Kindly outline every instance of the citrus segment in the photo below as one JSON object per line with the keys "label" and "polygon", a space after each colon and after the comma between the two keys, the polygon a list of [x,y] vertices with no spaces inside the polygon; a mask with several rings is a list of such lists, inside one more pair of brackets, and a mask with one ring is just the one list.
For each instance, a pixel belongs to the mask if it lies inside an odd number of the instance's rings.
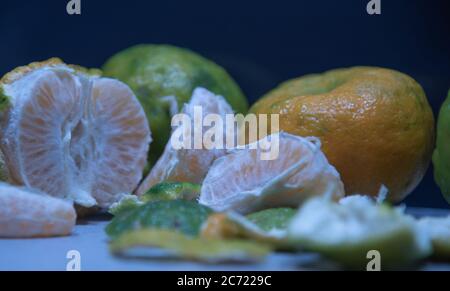
{"label": "citrus segment", "polygon": [[[320,149],[320,140],[311,137],[305,138],[281,132],[283,133],[276,133],[257,142],[255,148],[235,149],[228,152],[228,154],[215,160],[202,184],[199,202],[212,208],[217,211],[234,210],[241,213],[247,213],[267,208],[282,207],[296,207],[308,197],[319,195],[329,195],[335,197],[343,197],[344,189],[338,173],[329,163]],[[274,159],[264,160],[263,156],[262,144],[275,139],[279,140],[278,157]]]}
{"label": "citrus segment", "polygon": [[144,202],[149,202],[167,200],[174,200],[179,199],[190,200],[194,200],[198,198],[200,192],[201,186],[197,184],[188,183],[182,182],[164,182],[155,185],[145,193],[140,196],[140,200]]}
{"label": "citrus segment", "polygon": [[436,147],[433,156],[434,173],[436,182],[439,186],[445,199],[450,203],[450,150],[449,146],[450,140],[450,90],[447,97],[440,110],[437,125],[437,134]]}
{"label": "citrus segment", "polygon": [[[203,88],[198,88],[194,90],[191,101],[183,107],[182,114],[189,118],[189,124],[182,124],[175,130],[184,133],[186,125],[190,130],[186,133],[190,133],[191,141],[187,148],[175,149],[172,142],[176,142],[179,135],[174,131],[170,140],[167,144],[163,154],[139,187],[136,193],[140,196],[150,188],[158,183],[165,181],[178,182],[187,182],[200,184],[205,176],[210,166],[215,159],[225,154],[225,150],[219,149],[211,149],[204,143],[203,134],[209,127],[198,128],[195,118],[199,119],[201,125],[205,117],[211,114],[218,114],[224,122],[226,114],[233,114],[233,110],[222,96],[216,95]],[[225,140],[226,130],[223,128],[223,140]],[[201,114],[195,115],[196,110],[201,109]],[[201,130],[202,134],[195,133],[195,130]],[[200,145],[200,148],[193,148],[196,144]]]}
{"label": "citrus segment", "polygon": [[75,211],[71,203],[23,188],[17,187],[2,183],[0,183],[0,237],[7,238],[22,238],[39,237],[60,236],[69,235],[75,225],[76,215]]}

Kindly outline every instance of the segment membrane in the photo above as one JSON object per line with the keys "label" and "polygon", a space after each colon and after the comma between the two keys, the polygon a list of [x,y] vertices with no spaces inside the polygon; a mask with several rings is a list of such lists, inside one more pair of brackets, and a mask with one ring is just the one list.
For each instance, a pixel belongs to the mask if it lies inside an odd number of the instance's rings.
{"label": "segment membrane", "polygon": [[21,108],[17,134],[18,151],[17,156],[23,181],[27,186],[41,190],[55,196],[68,198],[85,207],[97,205],[105,208],[115,201],[115,195],[125,192],[132,192],[140,180],[145,165],[150,137],[148,125],[145,115],[135,96],[126,85],[115,80],[102,78],[91,78],[66,71],[49,70],[43,73],[41,77],[37,80],[30,96]]}

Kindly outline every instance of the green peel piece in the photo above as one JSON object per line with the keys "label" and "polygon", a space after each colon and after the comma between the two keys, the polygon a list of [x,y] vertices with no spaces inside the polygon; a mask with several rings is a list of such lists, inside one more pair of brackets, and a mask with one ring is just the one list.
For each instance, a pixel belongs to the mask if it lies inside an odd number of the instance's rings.
{"label": "green peel piece", "polygon": [[123,50],[110,58],[103,67],[105,75],[122,81],[129,85],[136,95],[145,110],[154,139],[152,143],[152,149],[149,153],[150,163],[154,164],[162,153],[170,138],[171,128],[171,118],[172,112],[170,103],[164,98],[168,96],[175,96],[177,103],[179,107],[188,102],[194,89],[198,87],[203,87],[216,94],[224,96],[237,113],[246,113],[248,106],[246,98],[237,84],[223,68],[209,60],[189,50],[168,45],[160,45],[142,44]]}
{"label": "green peel piece", "polygon": [[281,229],[279,230],[287,229],[289,223],[296,213],[296,210],[292,208],[274,208],[272,209],[268,209],[257,212],[247,215],[247,219],[255,224],[260,228],[265,231],[270,231],[274,229]]}
{"label": "green peel piece", "polygon": [[271,250],[268,246],[247,241],[239,240],[226,240],[228,241],[214,239],[192,238],[181,233],[168,230],[163,230],[148,229],[131,232],[123,235],[111,243],[110,248],[111,252],[117,255],[136,257],[157,258],[176,258],[200,261],[211,263],[228,262],[248,262],[259,261],[265,257]]}
{"label": "green peel piece", "polygon": [[429,234],[432,242],[433,248],[433,256],[438,259],[450,259],[450,216],[446,217],[428,217],[419,219],[418,223],[420,227]]}
{"label": "green peel piece", "polygon": [[450,146],[449,148],[450,140],[450,90],[447,98],[441,107],[437,123],[436,149],[433,154],[434,174],[436,182],[439,186],[442,192],[445,199],[450,203]]}
{"label": "green peel piece", "polygon": [[211,215],[202,227],[202,237],[228,240],[237,238],[248,239],[262,243],[271,245],[275,249],[289,250],[291,249],[287,244],[286,238],[287,234],[287,227],[290,221],[296,212],[293,208],[275,208],[265,210],[248,215],[247,217],[233,212],[227,213],[219,213]]}
{"label": "green peel piece", "polygon": [[109,213],[116,216],[124,213],[125,212],[135,209],[144,204],[136,195],[125,195],[117,202],[111,205],[109,209],[108,210]]}
{"label": "green peel piece", "polygon": [[201,185],[182,182],[163,182],[154,186],[141,196],[131,195],[124,195],[119,201],[115,203],[109,208],[108,212],[113,215],[117,215],[126,211],[132,210],[149,202],[177,200],[195,200],[200,193]]}
{"label": "green peel piece", "polygon": [[201,185],[184,182],[163,182],[154,186],[145,193],[140,198],[141,201],[146,202],[181,199],[188,200],[194,200],[198,197],[200,193]]}
{"label": "green peel piece", "polygon": [[386,205],[378,205],[368,197],[360,196],[351,196],[343,199],[338,203],[333,202],[323,198],[314,198],[308,201],[302,206],[290,225],[288,232],[290,241],[305,250],[319,253],[351,269],[365,270],[370,259],[366,259],[370,250],[378,251],[381,258],[381,270],[406,266],[426,257],[431,253],[431,245],[428,235],[419,228],[413,218],[404,214],[402,210]]}
{"label": "green peel piece", "polygon": [[187,235],[196,236],[199,232],[202,224],[212,212],[208,207],[199,204],[195,202],[183,200],[174,200],[170,201],[160,201],[148,203],[114,217],[110,223],[106,226],[106,233],[114,239],[123,233],[135,230],[151,228],[162,229],[169,229],[183,233]]}

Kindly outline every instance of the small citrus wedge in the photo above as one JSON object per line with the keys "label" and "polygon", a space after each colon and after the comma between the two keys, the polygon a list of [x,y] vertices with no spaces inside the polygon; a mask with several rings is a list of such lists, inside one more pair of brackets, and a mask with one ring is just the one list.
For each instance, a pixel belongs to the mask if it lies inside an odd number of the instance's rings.
{"label": "small citrus wedge", "polygon": [[39,237],[62,236],[70,234],[75,224],[76,216],[72,203],[56,198],[29,190],[24,188],[12,186],[4,183],[0,183],[0,237],[7,238],[22,238]]}
{"label": "small citrus wedge", "polygon": [[[141,195],[154,185],[163,181],[180,182],[201,183],[213,161],[218,157],[224,155],[226,150],[210,148],[204,144],[203,134],[193,133],[196,130],[195,119],[200,117],[200,125],[208,114],[218,114],[225,120],[225,114],[234,114],[231,107],[222,96],[216,95],[203,88],[198,88],[194,90],[190,103],[184,105],[182,112],[190,120],[189,124],[181,124],[176,132],[185,133],[185,126],[190,128],[186,132],[190,133],[191,139],[191,147],[187,148],[175,149],[171,140],[179,138],[178,134],[174,131],[171,138],[167,144],[163,154],[152,169],[149,174],[141,184],[137,190],[137,194]],[[201,113],[195,116],[195,111],[201,109]],[[208,127],[202,127],[200,130],[207,131]],[[194,148],[195,143],[201,146],[199,148]],[[225,129],[222,134],[226,134]]]}
{"label": "small citrus wedge", "polygon": [[[281,207],[297,207],[308,197],[320,195],[328,195],[334,197],[344,197],[344,189],[338,173],[328,162],[325,156],[320,149],[320,141],[312,137],[304,138],[282,132],[273,134],[257,142],[258,146],[253,150],[250,145],[243,149],[237,148],[229,151],[228,154],[215,160],[202,184],[199,202],[212,208],[217,211],[233,210],[244,214],[268,208]],[[278,138],[278,158],[265,160],[262,156],[264,147],[259,145],[267,143],[267,139],[274,140]]]}

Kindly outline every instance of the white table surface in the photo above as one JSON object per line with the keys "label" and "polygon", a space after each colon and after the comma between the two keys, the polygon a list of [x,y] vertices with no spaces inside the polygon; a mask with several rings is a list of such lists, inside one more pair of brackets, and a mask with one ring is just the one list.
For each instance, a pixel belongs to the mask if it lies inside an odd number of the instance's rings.
{"label": "white table surface", "polygon": [[[0,270],[59,270],[64,271],[69,260],[65,257],[70,250],[77,250],[81,255],[81,270],[170,270],[176,271],[199,270],[212,271],[217,270],[240,271],[254,270],[256,271],[289,270],[322,269],[333,269],[333,266],[323,262],[317,254],[305,254],[275,253],[268,256],[264,261],[253,264],[223,264],[219,265],[207,264],[186,261],[164,260],[126,259],[112,256],[108,250],[108,241],[104,229],[107,222],[106,217],[98,217],[93,220],[85,221],[77,225],[72,236],[67,237],[40,239],[0,239]],[[418,216],[427,215],[441,216],[450,214],[449,210],[425,209],[415,209],[408,210]],[[417,268],[424,270],[450,270],[450,262],[446,263],[427,262]]]}

